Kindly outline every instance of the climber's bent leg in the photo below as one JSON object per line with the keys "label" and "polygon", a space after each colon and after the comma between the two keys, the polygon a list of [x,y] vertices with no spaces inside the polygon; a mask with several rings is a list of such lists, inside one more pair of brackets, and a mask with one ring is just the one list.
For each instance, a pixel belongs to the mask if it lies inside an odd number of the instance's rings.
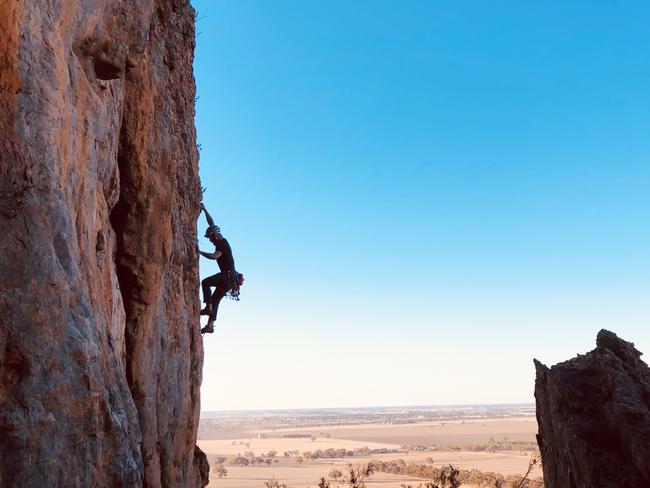
{"label": "climber's bent leg", "polygon": [[216,288],[212,296],[211,305],[211,313],[209,319],[212,322],[216,321],[217,314],[220,302],[226,294],[225,288]]}
{"label": "climber's bent leg", "polygon": [[201,333],[214,333],[214,323],[216,320],[218,309],[221,299],[227,294],[227,278],[225,274],[220,273],[216,276],[217,282],[215,290],[211,297],[210,302],[206,309],[210,308],[209,319],[207,325],[201,329]]}
{"label": "climber's bent leg", "polygon": [[203,295],[203,303],[207,306],[201,311],[201,315],[211,315],[211,287],[218,287],[222,281],[221,272],[203,279],[201,283]]}
{"label": "climber's bent leg", "polygon": [[218,287],[221,282],[221,273],[217,273],[217,274],[210,276],[201,281],[203,296],[203,303],[208,304],[212,295],[210,287]]}

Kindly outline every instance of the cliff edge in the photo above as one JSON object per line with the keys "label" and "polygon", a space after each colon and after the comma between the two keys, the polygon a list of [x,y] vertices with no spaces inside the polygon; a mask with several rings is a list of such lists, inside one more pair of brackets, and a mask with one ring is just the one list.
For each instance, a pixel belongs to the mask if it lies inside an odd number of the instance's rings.
{"label": "cliff edge", "polygon": [[36,2],[8,1],[0,3],[0,455],[0,486],[103,486],[194,487],[207,485],[205,456],[195,446],[199,415],[203,349],[198,327],[198,263],[196,229],[200,198],[194,115],[195,88],[192,67],[194,44],[194,12],[187,0]]}
{"label": "cliff edge", "polygon": [[650,369],[640,358],[641,354],[632,343],[626,342],[607,330],[601,330],[597,337],[597,347],[593,351],[549,368],[535,360],[537,376],[535,386],[535,392],[539,432],[537,439],[541,451],[545,487],[550,488],[572,488],[585,487],[616,488],[624,486],[650,486]]}

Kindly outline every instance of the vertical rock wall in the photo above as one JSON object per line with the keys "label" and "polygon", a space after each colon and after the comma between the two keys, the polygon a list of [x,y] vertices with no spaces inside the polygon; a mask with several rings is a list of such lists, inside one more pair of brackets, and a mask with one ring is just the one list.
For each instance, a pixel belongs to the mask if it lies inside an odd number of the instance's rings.
{"label": "vertical rock wall", "polygon": [[0,486],[201,486],[200,452],[195,450],[203,351],[198,326],[198,263],[195,226],[200,198],[194,125],[194,84],[192,66],[194,42],[194,13],[186,0],[151,0],[138,2],[103,0],[36,2],[0,1],[0,378]]}
{"label": "vertical rock wall", "polygon": [[582,488],[590,487],[609,488],[650,486],[650,369],[640,358],[641,354],[632,344],[622,340],[609,331],[603,330],[598,333],[596,350],[548,368],[535,360],[537,375],[535,387],[539,432],[537,439],[541,451],[545,486],[549,488]]}

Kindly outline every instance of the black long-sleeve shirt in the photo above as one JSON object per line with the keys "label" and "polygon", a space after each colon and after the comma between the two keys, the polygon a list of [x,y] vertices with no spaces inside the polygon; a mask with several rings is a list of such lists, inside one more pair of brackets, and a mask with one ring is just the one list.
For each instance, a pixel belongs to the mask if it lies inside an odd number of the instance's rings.
{"label": "black long-sleeve shirt", "polygon": [[227,239],[223,238],[216,242],[215,249],[221,253],[220,257],[216,259],[221,272],[235,271],[235,265],[233,256],[232,251]]}

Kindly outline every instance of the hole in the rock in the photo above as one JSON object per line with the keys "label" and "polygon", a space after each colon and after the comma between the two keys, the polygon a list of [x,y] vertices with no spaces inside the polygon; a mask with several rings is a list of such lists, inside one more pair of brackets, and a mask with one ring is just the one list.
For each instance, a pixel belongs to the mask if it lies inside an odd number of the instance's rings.
{"label": "hole in the rock", "polygon": [[96,255],[97,265],[100,269],[103,268],[104,261],[105,257],[105,240],[103,232],[100,230],[97,235],[96,242]]}
{"label": "hole in the rock", "polygon": [[122,68],[100,57],[95,57],[93,61],[95,73],[98,79],[103,80],[111,80],[120,78],[122,74]]}

